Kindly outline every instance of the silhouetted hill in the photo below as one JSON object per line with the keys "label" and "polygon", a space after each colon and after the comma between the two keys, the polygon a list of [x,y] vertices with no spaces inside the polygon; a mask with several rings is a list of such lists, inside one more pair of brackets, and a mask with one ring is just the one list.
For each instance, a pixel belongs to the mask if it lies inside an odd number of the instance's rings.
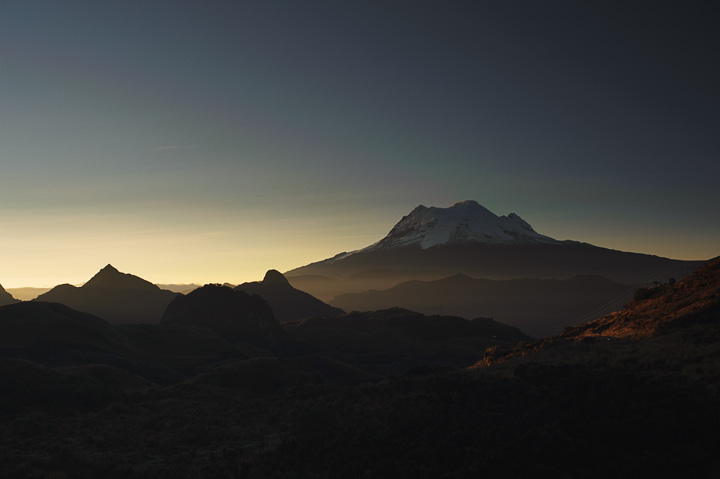
{"label": "silhouetted hill", "polygon": [[341,295],[333,299],[333,304],[347,310],[373,310],[397,306],[428,314],[442,313],[470,318],[480,316],[491,317],[502,323],[514,326],[535,337],[549,336],[553,328],[588,315],[612,311],[619,308],[632,297],[633,288],[601,277],[584,275],[562,280],[519,279],[499,281],[472,278],[461,273],[443,279],[432,281],[413,281],[405,282],[387,290]]}
{"label": "silhouetted hill", "polygon": [[122,273],[109,264],[81,287],[65,284],[57,286],[51,290],[37,297],[36,301],[55,302],[64,304],[74,309],[87,312],[100,317],[112,323],[158,323],[168,305],[178,294],[161,289],[155,285],[134,275]]}
{"label": "silhouetted hill", "polygon": [[249,295],[241,291],[235,291],[226,286],[214,285],[206,285],[184,296],[179,296],[170,303],[162,318],[161,324],[182,324],[202,326],[214,330],[229,341],[246,341],[261,347],[275,349],[287,340],[285,333],[278,324],[268,303],[262,298],[256,295]]}
{"label": "silhouetted hill", "polygon": [[18,302],[18,300],[16,299],[9,293],[0,285],[0,306],[8,304],[12,304]]}
{"label": "silhouetted hill", "polygon": [[312,316],[325,316],[345,313],[342,309],[330,306],[309,294],[294,288],[290,284],[282,274],[275,270],[268,270],[262,282],[252,282],[244,283],[234,288],[235,290],[258,295],[267,301],[272,309],[276,319],[281,322],[293,321]]}

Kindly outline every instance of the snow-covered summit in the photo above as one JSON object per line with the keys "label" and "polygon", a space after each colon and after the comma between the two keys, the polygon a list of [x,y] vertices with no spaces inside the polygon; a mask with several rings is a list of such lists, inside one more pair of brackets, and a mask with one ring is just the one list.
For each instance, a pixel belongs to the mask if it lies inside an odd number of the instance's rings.
{"label": "snow-covered summit", "polygon": [[539,234],[526,222],[514,213],[499,217],[472,199],[456,203],[446,208],[418,206],[396,224],[385,238],[370,246],[365,250],[414,245],[418,245],[425,249],[438,245],[475,243],[490,244],[532,244],[557,242],[552,238]]}

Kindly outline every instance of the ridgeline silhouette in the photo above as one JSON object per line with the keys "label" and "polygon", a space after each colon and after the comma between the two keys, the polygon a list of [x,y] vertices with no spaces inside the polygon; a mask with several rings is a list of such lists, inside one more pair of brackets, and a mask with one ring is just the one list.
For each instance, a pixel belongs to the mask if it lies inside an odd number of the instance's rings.
{"label": "ridgeline silhouette", "polygon": [[62,303],[74,309],[90,313],[100,317],[112,323],[123,324],[146,323],[155,324],[159,322],[168,304],[176,297],[177,293],[170,292],[134,275],[122,273],[109,264],[82,286],[78,287],[68,284],[59,285],[47,292],[38,296],[35,301]]}
{"label": "ridgeline silhouette", "polygon": [[292,287],[285,277],[279,272],[275,270],[268,270],[262,282],[250,282],[244,283],[234,288],[235,290],[258,295],[265,299],[271,307],[277,320],[281,322],[293,321],[313,316],[325,316],[345,313],[342,309],[328,305],[309,294]]}
{"label": "ridgeline silhouette", "polygon": [[0,306],[10,304],[12,304],[17,302],[20,301],[16,299],[9,293],[0,285]]}

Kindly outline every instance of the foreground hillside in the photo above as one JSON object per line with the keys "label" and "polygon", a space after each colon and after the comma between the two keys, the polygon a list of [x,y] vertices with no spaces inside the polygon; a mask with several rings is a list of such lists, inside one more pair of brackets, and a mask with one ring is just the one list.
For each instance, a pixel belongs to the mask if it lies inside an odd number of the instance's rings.
{"label": "foreground hillside", "polygon": [[[348,360],[328,356],[337,340],[346,339],[341,351],[351,358],[361,357],[363,345],[375,345],[376,360],[387,360],[388,351],[376,347],[386,341],[370,325],[379,321],[383,329],[441,346],[438,318],[420,317],[413,323],[411,314],[395,311],[366,316],[346,315],[334,324],[329,318],[290,323],[287,333],[304,344],[325,345],[318,353],[230,360],[163,387],[110,366],[49,367],[13,358],[0,361],[0,386],[4,392],[0,413],[0,466],[7,477],[293,477],[358,477],[457,478],[491,476],[524,478],[540,476],[596,478],[677,477],[719,477],[720,463],[715,446],[720,440],[720,321],[719,310],[720,261],[713,261],[680,283],[640,292],[622,313],[566,330],[562,335],[513,347],[507,342],[484,348],[481,360],[471,369],[458,369],[446,361],[383,376],[359,369]],[[466,332],[449,341],[457,346],[473,327],[488,326],[481,321],[476,326],[460,323]]]}
{"label": "foreground hillside", "polygon": [[508,362],[514,364],[519,361],[603,361],[619,368],[633,366],[638,361],[644,368],[649,362],[668,366],[668,374],[682,372],[684,376],[697,378],[698,374],[708,376],[708,385],[720,386],[720,369],[716,369],[716,361],[720,360],[720,258],[707,263],[684,281],[637,290],[634,299],[622,310],[593,321],[568,328],[560,335],[510,350],[498,350],[490,351],[484,363],[489,364]]}

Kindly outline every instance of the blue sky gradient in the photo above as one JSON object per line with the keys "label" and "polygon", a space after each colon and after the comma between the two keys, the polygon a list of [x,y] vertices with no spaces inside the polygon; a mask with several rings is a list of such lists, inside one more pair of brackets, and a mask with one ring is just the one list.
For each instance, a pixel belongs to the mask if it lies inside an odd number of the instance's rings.
{"label": "blue sky gradient", "polygon": [[544,235],[690,260],[720,255],[720,161],[720,114],[717,17],[706,2],[492,2],[62,1],[8,1],[0,3],[0,219],[4,233],[0,241],[0,283],[8,287],[83,281],[107,263],[157,282],[236,282],[259,279],[268,268],[285,270],[375,242],[417,204],[447,206],[459,200],[474,199],[498,214],[518,213]]}

